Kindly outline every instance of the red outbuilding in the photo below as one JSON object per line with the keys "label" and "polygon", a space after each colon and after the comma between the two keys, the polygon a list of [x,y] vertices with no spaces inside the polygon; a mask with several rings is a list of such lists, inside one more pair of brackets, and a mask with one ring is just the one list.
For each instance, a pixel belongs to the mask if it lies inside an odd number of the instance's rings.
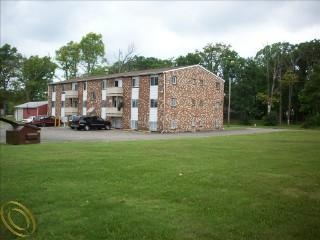
{"label": "red outbuilding", "polygon": [[16,121],[20,121],[24,119],[28,118],[32,116],[45,115],[47,115],[48,103],[48,101],[41,101],[37,102],[29,102],[16,106],[15,107],[15,117]]}

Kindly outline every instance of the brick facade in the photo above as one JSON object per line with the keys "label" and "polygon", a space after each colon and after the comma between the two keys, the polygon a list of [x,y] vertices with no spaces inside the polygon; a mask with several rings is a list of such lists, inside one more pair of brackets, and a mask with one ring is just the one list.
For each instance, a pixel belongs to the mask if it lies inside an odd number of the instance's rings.
{"label": "brick facade", "polygon": [[[151,90],[150,83],[150,76],[158,76],[157,111],[157,119],[151,121],[157,121],[157,130],[161,132],[164,131],[174,132],[207,130],[219,128],[223,127],[223,110],[224,88],[224,81],[220,78],[198,65],[193,66],[148,70],[117,74],[107,75],[99,77],[91,77],[70,80],[59,83],[54,83],[49,85],[48,100],[48,107],[50,112],[52,97],[52,86],[55,86],[56,92],[55,112],[56,116],[60,116],[61,110],[61,98],[62,90],[71,90],[74,82],[78,82],[78,114],[82,115],[83,101],[83,91],[84,83],[87,82],[87,96],[86,109],[92,111],[91,114],[100,116],[102,112],[101,108],[106,107],[106,109],[112,108],[112,97],[117,96],[122,97],[123,102],[121,115],[106,115],[106,119],[121,118],[122,124],[122,128],[127,129],[131,128],[131,112],[132,104],[131,100],[132,88],[132,77],[139,77],[138,112],[138,129],[143,130],[149,130],[150,126],[149,117],[151,116],[150,99]],[[115,81],[122,81],[121,91],[110,94],[106,96],[105,107],[102,102],[102,81],[107,80],[107,89],[116,88]]]}
{"label": "brick facade", "polygon": [[129,77],[123,79],[123,115],[122,119],[123,121],[122,125],[123,129],[130,129],[131,110],[131,91],[132,93],[131,78]]}

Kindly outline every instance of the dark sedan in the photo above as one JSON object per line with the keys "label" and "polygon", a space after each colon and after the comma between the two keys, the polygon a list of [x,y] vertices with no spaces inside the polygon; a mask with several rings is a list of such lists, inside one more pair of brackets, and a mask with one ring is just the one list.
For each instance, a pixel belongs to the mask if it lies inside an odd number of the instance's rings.
{"label": "dark sedan", "polygon": [[100,117],[96,116],[83,116],[74,118],[71,124],[71,128],[79,130],[83,129],[87,131],[91,129],[104,129],[108,130],[111,129],[111,122],[105,120]]}

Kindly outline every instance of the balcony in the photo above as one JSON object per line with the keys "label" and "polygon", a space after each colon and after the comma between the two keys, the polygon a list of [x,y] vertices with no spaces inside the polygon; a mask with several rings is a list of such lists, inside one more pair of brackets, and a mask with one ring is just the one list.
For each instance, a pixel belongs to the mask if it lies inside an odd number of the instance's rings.
{"label": "balcony", "polygon": [[121,87],[113,87],[105,89],[107,90],[107,96],[123,96],[123,88]]}
{"label": "balcony", "polygon": [[65,95],[65,98],[78,98],[78,91],[74,90],[67,90],[69,91],[64,91]]}
{"label": "balcony", "polygon": [[106,107],[106,112],[107,116],[114,117],[122,117],[123,113],[122,107],[119,112],[118,108],[114,107],[108,107],[107,109]]}
{"label": "balcony", "polygon": [[78,108],[76,107],[68,107],[64,108],[65,110],[65,115],[74,115],[78,114]]}

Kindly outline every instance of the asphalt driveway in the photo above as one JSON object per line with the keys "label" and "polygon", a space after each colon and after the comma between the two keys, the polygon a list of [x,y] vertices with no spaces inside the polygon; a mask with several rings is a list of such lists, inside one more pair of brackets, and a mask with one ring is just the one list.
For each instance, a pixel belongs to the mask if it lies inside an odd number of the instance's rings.
{"label": "asphalt driveway", "polygon": [[[180,138],[201,137],[221,136],[232,135],[240,135],[251,134],[266,133],[273,132],[282,131],[281,129],[259,128],[250,128],[235,130],[224,130],[203,132],[187,133],[167,133],[163,134],[159,133],[155,133],[136,131],[130,131],[113,129],[111,130],[103,130],[81,131],[73,130],[68,127],[62,127],[58,128],[52,127],[46,127],[41,129],[41,143],[52,142],[79,141],[119,141],[142,140],[149,140],[172,139]],[[5,144],[5,133],[6,129],[11,129],[11,126],[6,124],[0,124],[0,142]]]}

